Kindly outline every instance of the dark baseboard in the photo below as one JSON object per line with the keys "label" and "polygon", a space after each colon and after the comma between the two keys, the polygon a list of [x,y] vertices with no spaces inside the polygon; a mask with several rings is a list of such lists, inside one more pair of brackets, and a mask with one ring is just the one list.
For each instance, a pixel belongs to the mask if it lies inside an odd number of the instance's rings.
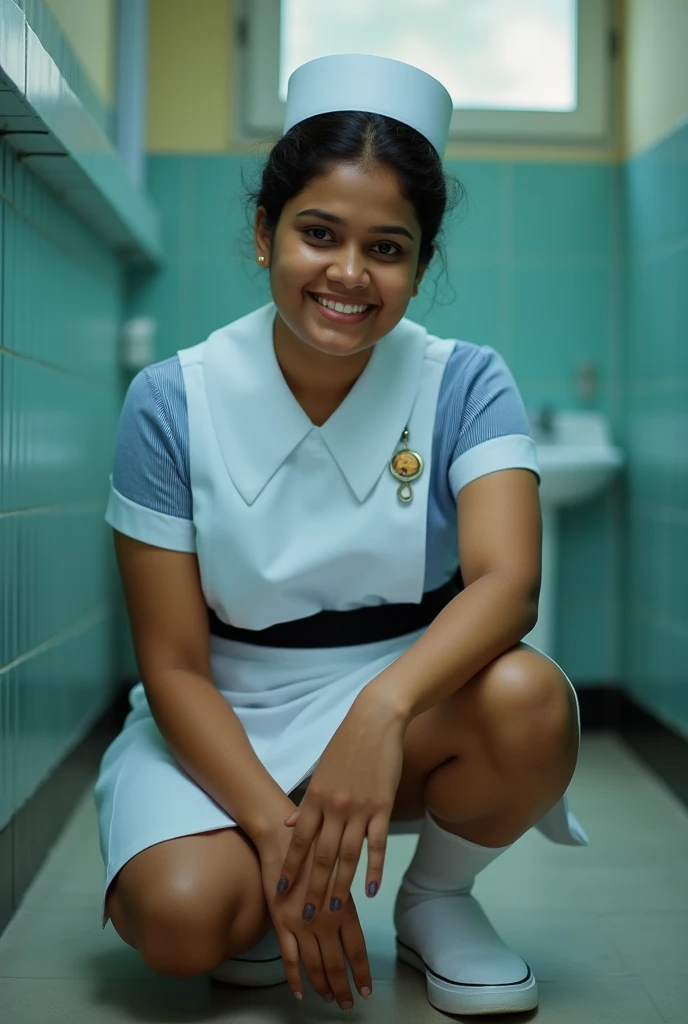
{"label": "dark baseboard", "polygon": [[582,729],[588,731],[603,729],[617,732],[633,752],[663,781],[679,800],[688,806],[688,740],[661,722],[652,714],[630,699],[620,688],[605,685],[597,687],[583,687],[578,690]]}
{"label": "dark baseboard", "polygon": [[0,934],[17,909],[24,894],[36,875],[73,809],[96,773],[104,751],[120,730],[128,709],[128,686],[121,690],[87,735],[18,811],[0,832]]}
{"label": "dark baseboard", "polygon": [[607,684],[589,685],[577,688],[577,693],[580,710],[582,729],[587,731],[616,729],[619,716],[618,712],[619,700],[621,693],[621,688]]}
{"label": "dark baseboard", "polygon": [[[84,739],[19,810],[0,833],[0,934],[11,918],[74,807],[94,778],[104,751],[120,730],[129,709],[127,697],[131,684],[127,684],[118,693],[111,705]],[[642,761],[688,806],[688,741],[667,727],[631,700],[617,686],[582,686],[578,691],[583,731],[606,730],[617,732]]]}

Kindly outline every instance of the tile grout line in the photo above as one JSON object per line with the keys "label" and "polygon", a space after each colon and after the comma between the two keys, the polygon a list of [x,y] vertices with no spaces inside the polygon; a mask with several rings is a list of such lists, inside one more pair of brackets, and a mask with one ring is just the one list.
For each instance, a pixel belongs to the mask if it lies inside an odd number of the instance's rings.
{"label": "tile grout line", "polygon": [[91,378],[82,374],[76,374],[64,368],[52,363],[29,356],[0,344],[0,353],[17,359],[23,362],[32,364],[54,372],[71,380],[80,383],[85,384],[91,388],[95,386],[100,390],[110,393],[111,389],[97,385],[95,377]]}
{"label": "tile grout line", "polygon": [[59,504],[39,506],[33,506],[12,510],[0,511],[0,520],[24,515],[37,514],[81,511],[88,512],[100,512],[105,507],[103,502],[99,499],[93,499],[89,501],[77,502],[67,502]]}
{"label": "tile grout line", "polygon": [[25,652],[0,668],[0,677],[22,664],[60,644],[85,632],[114,613],[114,607],[108,602],[101,605],[78,622],[54,635],[29,651]]}

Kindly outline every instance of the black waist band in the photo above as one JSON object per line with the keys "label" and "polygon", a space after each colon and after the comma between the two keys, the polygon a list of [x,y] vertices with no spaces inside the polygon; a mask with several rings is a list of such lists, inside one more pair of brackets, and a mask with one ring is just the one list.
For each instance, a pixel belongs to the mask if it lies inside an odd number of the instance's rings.
{"label": "black waist band", "polygon": [[386,604],[343,611],[324,611],[308,617],[284,623],[278,623],[261,630],[252,630],[232,626],[221,621],[213,611],[209,609],[210,634],[226,639],[267,647],[302,648],[320,648],[350,646],[387,640],[411,633],[430,624],[439,613],[463,588],[461,573],[458,568],[455,576],[439,588],[425,593],[419,604],[408,603]]}

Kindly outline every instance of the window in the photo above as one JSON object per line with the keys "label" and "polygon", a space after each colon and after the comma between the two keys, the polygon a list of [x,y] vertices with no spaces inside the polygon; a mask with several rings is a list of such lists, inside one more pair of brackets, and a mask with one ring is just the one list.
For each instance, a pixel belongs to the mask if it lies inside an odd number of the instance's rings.
{"label": "window", "polygon": [[444,84],[455,101],[449,140],[510,140],[604,142],[610,130],[610,14],[608,0],[351,0],[336,6],[325,0],[244,0],[237,24],[238,61],[236,121],[243,139],[282,130],[288,76],[297,66],[313,58],[335,53],[365,52],[402,60],[427,70]]}

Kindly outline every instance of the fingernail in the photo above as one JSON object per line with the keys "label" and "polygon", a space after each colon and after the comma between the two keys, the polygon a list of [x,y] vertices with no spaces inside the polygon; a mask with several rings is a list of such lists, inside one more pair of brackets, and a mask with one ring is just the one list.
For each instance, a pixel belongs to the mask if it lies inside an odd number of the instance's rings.
{"label": "fingernail", "polygon": [[302,917],[304,921],[310,921],[313,917],[315,913],[315,906],[311,904],[306,904],[304,907]]}
{"label": "fingernail", "polygon": [[363,987],[360,991],[360,994],[366,999],[370,998],[372,994],[371,989],[366,986],[367,987]]}
{"label": "fingernail", "polygon": [[341,1004],[341,1009],[346,1012],[347,1012],[353,1008],[353,1002],[349,1001],[345,1002]]}
{"label": "fingernail", "polygon": [[328,1003],[332,1003],[334,1000],[334,995],[331,993],[329,993],[324,996],[324,1000]]}
{"label": "fingernail", "polygon": [[294,995],[297,1000],[301,1001],[303,998],[303,997],[302,993],[298,992],[294,992]]}
{"label": "fingernail", "polygon": [[374,897],[378,890],[378,883],[374,882],[370,882],[367,888],[367,893],[368,897]]}
{"label": "fingernail", "polygon": [[335,912],[340,910],[342,905],[342,901],[337,898],[332,898],[330,905],[330,911]]}
{"label": "fingernail", "polygon": [[284,893],[287,889],[289,885],[288,879],[283,876],[281,876],[277,884],[277,892]]}

